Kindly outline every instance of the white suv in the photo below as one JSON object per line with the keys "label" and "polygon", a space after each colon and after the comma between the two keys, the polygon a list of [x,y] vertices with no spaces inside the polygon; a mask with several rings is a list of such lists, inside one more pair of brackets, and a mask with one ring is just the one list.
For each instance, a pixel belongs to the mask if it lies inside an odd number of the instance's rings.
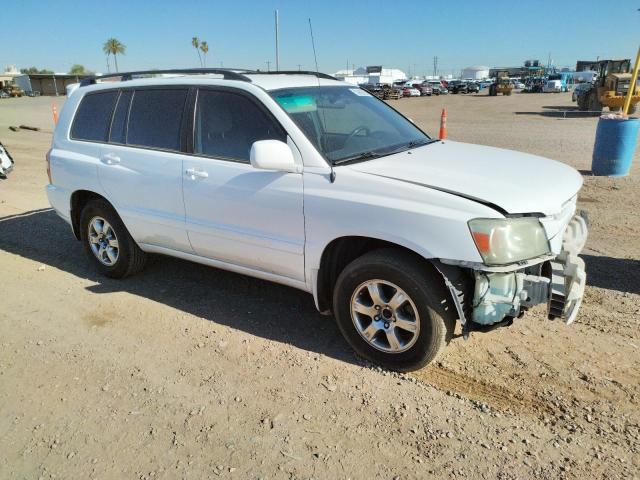
{"label": "white suv", "polygon": [[52,207],[68,222],[96,267],[107,276],[121,279],[142,269],[148,253],[165,254],[277,282],[313,293],[318,311],[334,314],[345,338],[360,355],[394,370],[411,370],[429,363],[450,339],[459,320],[463,335],[509,324],[534,304],[547,303],[549,317],[572,322],[579,308],[585,284],[584,262],[577,256],[586,241],[586,222],[574,212],[582,177],[571,167],[548,159],[501,149],[432,139],[394,109],[358,87],[315,72],[258,72],[210,69],[194,71],[172,71],[172,77],[134,79],[135,74],[121,74],[120,82],[92,79],[76,89],[64,105],[47,158],[50,178],[47,193]]}

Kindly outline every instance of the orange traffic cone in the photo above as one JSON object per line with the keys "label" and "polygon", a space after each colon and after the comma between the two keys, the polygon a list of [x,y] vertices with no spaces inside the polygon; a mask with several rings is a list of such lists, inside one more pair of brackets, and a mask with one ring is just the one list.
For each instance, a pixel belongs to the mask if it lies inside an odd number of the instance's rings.
{"label": "orange traffic cone", "polygon": [[439,140],[443,140],[447,138],[447,127],[446,129],[447,113],[446,108],[443,108],[442,111],[441,115],[441,119],[439,135]]}
{"label": "orange traffic cone", "polygon": [[52,103],[52,112],[54,124],[57,125],[58,121],[58,114],[56,105]]}

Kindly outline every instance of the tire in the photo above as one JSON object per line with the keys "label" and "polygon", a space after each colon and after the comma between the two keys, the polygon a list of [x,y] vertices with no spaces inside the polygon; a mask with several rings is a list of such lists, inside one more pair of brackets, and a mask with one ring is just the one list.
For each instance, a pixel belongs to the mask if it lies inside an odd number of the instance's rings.
{"label": "tire", "polygon": [[[92,199],[82,209],[80,220],[80,235],[84,250],[88,257],[102,274],[111,278],[124,278],[140,271],[144,268],[148,256],[140,249],[131,236],[114,208],[106,201],[102,199]],[[102,227],[105,227],[105,221],[109,232],[104,232],[105,228],[97,228],[102,222]],[[100,247],[104,247],[102,253],[95,253],[93,246],[100,252]],[[96,242],[100,238],[100,243]],[[99,256],[104,260],[99,260]]]}
{"label": "tire", "polygon": [[588,109],[588,104],[587,100],[588,96],[587,94],[580,94],[582,95],[578,95],[577,100],[578,109],[581,111],[587,111]]}
{"label": "tire", "polygon": [[589,94],[588,99],[588,109],[593,112],[597,113],[602,111],[603,107],[598,98],[597,92],[596,89],[592,89]]}
{"label": "tire", "polygon": [[[421,368],[433,361],[453,335],[456,317],[449,295],[440,276],[428,262],[414,254],[396,249],[380,249],[368,253],[358,258],[345,267],[339,276],[333,292],[333,311],[342,334],[357,354],[388,369],[398,371],[409,371]],[[376,310],[374,298],[370,293],[369,286],[371,282],[380,287],[380,309]],[[400,307],[392,308],[399,289],[406,295],[406,300],[399,302]],[[369,312],[372,316],[351,311],[355,304]],[[418,332],[405,330],[400,324],[407,325],[408,320]],[[376,313],[380,320],[373,320]],[[396,341],[392,342],[387,339],[394,337]],[[370,337],[367,341],[365,335]]]}

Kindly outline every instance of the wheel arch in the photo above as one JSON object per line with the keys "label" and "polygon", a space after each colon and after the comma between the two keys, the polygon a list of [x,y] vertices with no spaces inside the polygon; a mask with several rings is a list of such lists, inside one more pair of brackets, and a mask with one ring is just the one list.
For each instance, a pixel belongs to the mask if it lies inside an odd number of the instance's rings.
{"label": "wheel arch", "polygon": [[75,190],[70,197],[70,214],[72,229],[77,240],[80,240],[80,219],[82,210],[89,201],[93,199],[100,199],[106,201],[113,207],[113,204],[106,198],[102,195],[90,190]]}
{"label": "wheel arch", "polygon": [[444,275],[433,264],[439,261],[424,254],[409,246],[391,241],[373,237],[353,235],[339,237],[330,241],[323,249],[317,274],[314,279],[313,291],[317,307],[320,312],[329,312],[332,307],[333,290],[338,277],[344,268],[355,259],[371,251],[384,248],[392,248],[407,252],[411,254],[428,269],[445,283]]}

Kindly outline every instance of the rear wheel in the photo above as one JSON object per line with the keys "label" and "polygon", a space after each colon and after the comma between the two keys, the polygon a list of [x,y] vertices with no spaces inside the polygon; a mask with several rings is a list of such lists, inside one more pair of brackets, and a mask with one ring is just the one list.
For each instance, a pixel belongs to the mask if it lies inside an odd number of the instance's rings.
{"label": "rear wheel", "polygon": [[350,263],[339,276],[334,290],[333,307],[339,328],[348,342],[357,353],[371,361],[392,370],[407,371],[418,369],[433,361],[453,334],[456,318],[449,306],[449,296],[439,275],[422,259],[411,253],[393,249],[380,249],[366,254]]}
{"label": "rear wheel", "polygon": [[97,267],[100,272],[106,276],[113,278],[123,278],[138,272],[144,268],[147,258],[146,254],[139,248],[127,230],[117,213],[109,203],[101,199],[95,199],[88,202],[81,212],[80,225],[80,233],[83,246],[88,257]]}

